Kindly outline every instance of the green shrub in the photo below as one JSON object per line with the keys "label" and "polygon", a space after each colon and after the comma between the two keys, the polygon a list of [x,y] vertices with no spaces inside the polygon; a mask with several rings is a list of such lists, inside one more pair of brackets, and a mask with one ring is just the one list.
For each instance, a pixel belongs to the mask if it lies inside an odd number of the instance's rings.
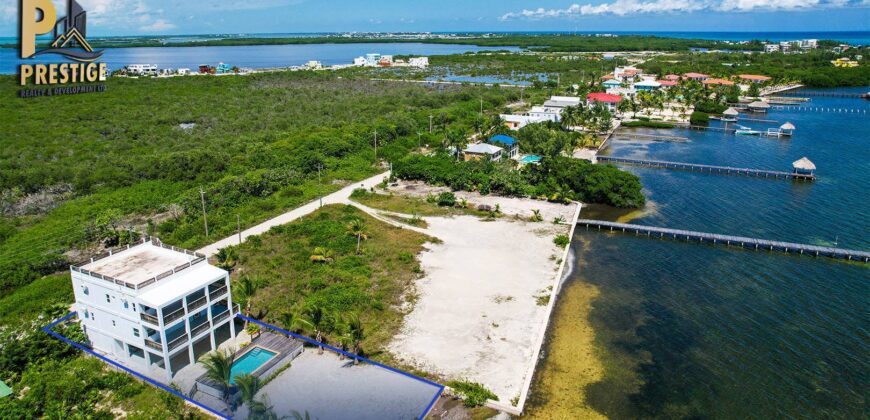
{"label": "green shrub", "polygon": [[569,244],[570,243],[570,239],[567,235],[561,234],[555,237],[553,242],[558,246],[563,248]]}
{"label": "green shrub", "polygon": [[491,391],[487,389],[481,384],[468,381],[452,381],[448,383],[449,387],[461,394],[465,397],[464,404],[468,407],[476,407],[481,406],[488,400],[498,401],[498,397]]}
{"label": "green shrub", "polygon": [[699,111],[694,111],[690,117],[690,123],[693,125],[707,125],[709,122],[709,114]]}
{"label": "green shrub", "polygon": [[438,195],[437,205],[445,207],[451,207],[455,206],[456,202],[456,198],[454,193],[450,192],[442,192],[442,193]]}

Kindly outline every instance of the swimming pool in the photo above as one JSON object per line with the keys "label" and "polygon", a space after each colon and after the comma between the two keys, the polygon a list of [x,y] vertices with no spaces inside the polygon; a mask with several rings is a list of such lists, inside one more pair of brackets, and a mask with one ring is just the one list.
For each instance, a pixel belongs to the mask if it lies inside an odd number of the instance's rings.
{"label": "swimming pool", "polygon": [[534,155],[527,155],[522,158],[521,163],[524,164],[536,163],[540,162],[542,158],[540,156]]}
{"label": "swimming pool", "polygon": [[233,364],[231,368],[231,384],[233,384],[237,375],[247,374],[251,374],[274,357],[275,357],[276,353],[259,347],[255,347],[238,358]]}

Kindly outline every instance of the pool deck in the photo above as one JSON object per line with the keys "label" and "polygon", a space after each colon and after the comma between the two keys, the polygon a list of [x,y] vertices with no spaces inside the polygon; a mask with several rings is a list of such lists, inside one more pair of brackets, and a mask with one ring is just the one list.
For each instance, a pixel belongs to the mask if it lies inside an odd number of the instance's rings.
{"label": "pool deck", "polygon": [[[254,338],[248,346],[236,352],[235,357],[236,361],[245,354],[257,347],[276,353],[277,354],[255,370],[252,374],[258,376],[264,372],[268,372],[271,368],[281,362],[287,357],[291,357],[304,345],[299,341],[280,334],[269,332],[264,332]],[[217,388],[221,386],[215,382],[204,374],[197,378],[197,382]]]}

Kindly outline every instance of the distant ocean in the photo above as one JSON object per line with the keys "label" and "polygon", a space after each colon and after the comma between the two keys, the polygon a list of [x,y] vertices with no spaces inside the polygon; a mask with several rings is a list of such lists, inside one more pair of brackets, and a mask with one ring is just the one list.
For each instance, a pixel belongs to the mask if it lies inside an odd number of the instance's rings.
{"label": "distant ocean", "polygon": [[[493,33],[506,34],[510,33],[523,34],[571,34],[594,35],[608,34],[619,35],[642,35],[679,38],[689,38],[736,41],[757,40],[780,41],[799,39],[815,39],[834,40],[855,45],[870,45],[870,31],[818,31],[796,32],[699,32],[633,31],[596,31],[592,32],[576,31],[563,31],[559,32],[547,31],[529,31],[525,32],[462,32],[468,34],[483,33]],[[267,33],[251,34],[239,33],[241,34],[177,35],[107,37],[105,38],[133,38],[162,39],[167,42],[187,42],[206,39],[248,37],[253,38],[310,37],[332,35],[337,33]],[[17,42],[17,37],[0,37],[0,44],[11,44]],[[449,34],[461,32],[433,32],[433,34]]]}

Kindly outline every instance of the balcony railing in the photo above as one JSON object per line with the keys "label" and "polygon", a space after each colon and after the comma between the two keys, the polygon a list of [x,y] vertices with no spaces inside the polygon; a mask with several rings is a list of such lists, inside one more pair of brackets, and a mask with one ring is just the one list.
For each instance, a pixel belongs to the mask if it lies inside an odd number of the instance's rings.
{"label": "balcony railing", "polygon": [[191,337],[195,337],[209,329],[211,325],[208,321],[207,321],[197,326],[191,329]]}
{"label": "balcony railing", "polygon": [[161,343],[154,341],[150,339],[146,338],[144,341],[146,346],[156,350],[163,351],[163,347]]}
{"label": "balcony railing", "polygon": [[206,304],[207,300],[205,296],[202,297],[188,304],[187,308],[189,312],[201,307]]}
{"label": "balcony railing", "polygon": [[140,313],[140,316],[142,320],[152,324],[156,326],[159,326],[159,320],[156,316],[147,314],[145,313]]}
{"label": "balcony railing", "polygon": [[219,288],[211,292],[210,291],[209,297],[212,301],[213,300],[225,294],[227,290],[227,286],[223,286]]}
{"label": "balcony railing", "polygon": [[213,317],[213,321],[215,325],[223,321],[229,317],[230,313],[229,309],[228,309],[226,310],[225,310],[219,314]]}
{"label": "balcony railing", "polygon": [[185,332],[183,335],[169,342],[168,346],[168,350],[171,351],[177,348],[181,345],[185,343],[189,340],[189,335]]}
{"label": "balcony railing", "polygon": [[164,319],[164,324],[167,325],[175,321],[184,317],[185,313],[184,309],[183,307],[171,313],[164,316],[163,321]]}

